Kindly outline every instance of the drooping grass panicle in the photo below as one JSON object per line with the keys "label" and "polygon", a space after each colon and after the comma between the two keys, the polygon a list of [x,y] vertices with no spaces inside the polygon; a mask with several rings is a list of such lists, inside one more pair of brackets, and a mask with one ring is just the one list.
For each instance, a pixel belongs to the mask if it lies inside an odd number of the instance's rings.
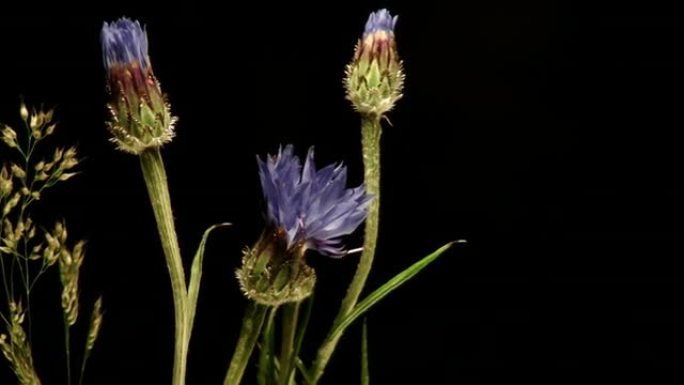
{"label": "drooping grass panicle", "polygon": [[86,346],[86,352],[88,353],[92,351],[99,334],[102,325],[104,313],[102,307],[103,302],[102,297],[99,297],[94,304],[93,309],[91,315],[89,328],[87,337]]}
{"label": "drooping grass panicle", "polygon": [[101,329],[104,315],[102,307],[102,297],[99,297],[95,302],[91,314],[89,327],[83,356],[81,365],[81,369],[79,379],[79,385],[83,384],[83,380],[85,376],[85,372],[88,360],[92,352]]}
{"label": "drooping grass panicle", "polygon": [[[40,384],[30,356],[31,346],[31,293],[38,279],[59,261],[60,276],[63,287],[61,300],[66,326],[74,325],[78,314],[78,275],[83,259],[83,242],[78,242],[70,248],[67,244],[67,229],[61,221],[50,230],[33,220],[33,203],[41,200],[48,189],[76,175],[75,169],[79,162],[76,147],[61,148],[50,144],[45,140],[53,135],[57,128],[52,109],[29,108],[22,102],[19,109],[20,120],[18,131],[6,124],[0,124],[0,132],[3,144],[11,151],[3,151],[0,166],[0,270],[8,317],[0,305],[0,315],[7,325],[7,333],[2,339],[2,349],[21,384]],[[69,352],[69,343],[65,348]]]}
{"label": "drooping grass panicle", "polygon": [[0,349],[5,357],[8,361],[12,370],[16,376],[20,385],[40,385],[41,383],[34,366],[31,347],[26,334],[22,325],[25,319],[25,313],[20,302],[10,302],[9,309],[9,320],[7,320],[7,334],[0,334]]}
{"label": "drooping grass panicle", "polygon": [[84,247],[86,241],[78,241],[70,250],[66,245],[67,240],[66,235],[66,227],[59,221],[55,226],[54,233],[58,234],[60,245],[58,257],[61,283],[62,283],[62,307],[65,319],[69,326],[73,326],[78,318],[79,308],[79,275],[85,252]]}

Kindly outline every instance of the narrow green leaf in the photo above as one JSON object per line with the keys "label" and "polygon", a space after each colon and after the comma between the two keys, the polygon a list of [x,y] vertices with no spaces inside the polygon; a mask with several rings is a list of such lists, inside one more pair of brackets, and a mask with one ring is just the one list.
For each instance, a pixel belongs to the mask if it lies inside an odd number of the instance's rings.
{"label": "narrow green leaf", "polygon": [[272,373],[273,372],[271,363],[274,350],[275,338],[275,328],[273,327],[274,319],[278,309],[278,307],[272,307],[269,311],[266,325],[262,332],[262,337],[258,366],[257,381],[258,385],[267,385],[274,383]]}
{"label": "narrow green leaf", "polygon": [[200,283],[202,275],[202,265],[206,242],[210,233],[216,228],[221,227],[230,226],[230,223],[221,223],[209,227],[204,233],[192,263],[191,270],[190,283],[188,289],[188,300],[187,325],[188,329],[186,333],[190,334],[193,327],[197,303],[200,287]]}
{"label": "narrow green leaf", "polygon": [[300,357],[297,357],[295,363],[301,374],[305,385],[313,385],[314,381],[304,363]]}
{"label": "narrow green leaf", "polygon": [[352,311],[336,325],[328,338],[332,339],[336,338],[355,320],[362,315],[387,295],[415,276],[417,274],[435,260],[456,243],[465,243],[465,241],[457,241],[446,244],[395,276],[379,288],[374,291],[356,305]]}
{"label": "narrow green leaf", "polygon": [[367,325],[366,319],[364,319],[362,333],[361,359],[361,385],[369,385],[370,381],[369,379],[368,348]]}
{"label": "narrow green leaf", "polygon": [[313,305],[314,297],[314,293],[312,293],[310,297],[306,299],[307,303],[298,328],[295,340],[294,349],[291,359],[290,367],[294,369],[295,365],[294,364],[299,355],[304,338],[308,325]]}

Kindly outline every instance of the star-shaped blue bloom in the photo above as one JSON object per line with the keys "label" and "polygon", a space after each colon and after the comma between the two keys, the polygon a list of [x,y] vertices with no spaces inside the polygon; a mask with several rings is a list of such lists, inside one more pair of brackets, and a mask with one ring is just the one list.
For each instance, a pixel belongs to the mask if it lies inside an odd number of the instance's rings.
{"label": "star-shaped blue bloom", "polygon": [[257,157],[261,183],[267,206],[267,216],[270,223],[285,232],[287,239],[288,247],[301,246],[307,249],[312,249],[329,256],[340,256],[344,254],[340,238],[353,232],[367,216],[367,210],[372,197],[366,193],[364,185],[354,188],[346,188],[347,168],[341,164],[333,164],[317,170],[314,164],[314,150],[310,148],[303,166],[298,157],[294,155],[293,146],[288,144],[284,149],[281,148],[276,156],[271,155],[264,161]]}

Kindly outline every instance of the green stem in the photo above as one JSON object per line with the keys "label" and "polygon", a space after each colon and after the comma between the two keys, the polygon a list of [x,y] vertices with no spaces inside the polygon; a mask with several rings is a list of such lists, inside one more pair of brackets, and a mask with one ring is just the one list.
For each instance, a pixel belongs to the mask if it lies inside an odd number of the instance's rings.
{"label": "green stem", "polygon": [[83,384],[83,380],[87,363],[87,361],[90,355],[90,351],[88,351],[86,350],[84,354],[82,362],[81,367],[80,373],[79,380],[78,384],[81,385]]}
{"label": "green stem", "polygon": [[[31,314],[32,313],[30,293],[31,292],[30,275],[29,265],[28,244],[26,238],[23,238],[24,254],[23,252],[24,259],[24,263],[25,275],[23,278],[24,290],[25,288],[26,304],[25,313],[27,324],[28,338],[29,344],[32,343],[32,326],[33,326]],[[24,221],[24,213],[25,207],[22,207],[20,217],[20,221]]]}
{"label": "green stem", "polygon": [[280,368],[279,385],[288,385],[292,369],[292,356],[294,353],[294,345],[299,313],[300,302],[286,304],[283,308],[281,348],[280,357]]}
{"label": "green stem", "polygon": [[274,336],[273,327],[274,319],[278,309],[278,306],[274,306],[269,309],[267,320],[262,332],[259,361],[258,363],[257,382],[258,385],[267,385],[273,383],[272,379],[275,372],[272,368],[272,359],[271,355],[274,350]]}
{"label": "green stem", "polygon": [[[5,269],[5,260],[1,253],[0,255],[0,270],[2,277],[4,289],[7,305],[7,309],[9,309],[10,302],[10,293],[8,285],[7,275]],[[1,225],[0,228],[0,234],[2,230],[2,229]]]}
{"label": "green stem", "polygon": [[[364,168],[365,184],[368,193],[375,197],[370,205],[365,225],[365,232],[363,250],[354,276],[350,284],[337,315],[333,323],[332,331],[339,322],[352,311],[358,300],[371,269],[376,247],[379,224],[380,190],[380,145],[381,129],[380,116],[363,116],[362,121],[362,149]],[[342,333],[334,335],[329,334],[318,350],[311,373],[315,384],[319,381],[328,362],[331,357]]]}
{"label": "green stem", "polygon": [[175,229],[166,174],[160,151],[156,148],[144,152],[140,154],[141,165],[150,200],[156,220],[160,238],[170,276],[174,303],[175,327],[175,347],[172,385],[184,385],[189,341],[187,330],[187,287],[183,265]]}
{"label": "green stem", "polygon": [[250,301],[246,310],[239,338],[224,381],[224,385],[239,385],[257,340],[260,334],[268,308]]}
{"label": "green stem", "polygon": [[67,385],[72,385],[71,376],[71,366],[70,343],[70,326],[66,317],[66,313],[64,313],[63,316],[64,327],[65,343],[66,365],[67,381]]}
{"label": "green stem", "polygon": [[361,385],[369,385],[369,380],[368,347],[367,324],[364,318],[362,333],[362,337],[361,360]]}

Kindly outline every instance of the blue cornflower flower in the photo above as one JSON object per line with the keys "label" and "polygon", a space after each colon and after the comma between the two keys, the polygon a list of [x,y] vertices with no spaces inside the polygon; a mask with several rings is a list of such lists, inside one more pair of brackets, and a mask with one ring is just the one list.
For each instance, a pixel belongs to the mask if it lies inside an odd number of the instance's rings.
{"label": "blue cornflower flower", "polygon": [[275,227],[283,230],[287,238],[288,247],[301,246],[307,249],[312,249],[329,256],[339,256],[344,255],[340,237],[351,233],[362,223],[367,214],[367,209],[372,198],[367,194],[364,185],[354,188],[346,189],[347,169],[341,164],[332,164],[318,170],[315,168],[313,147],[309,149],[303,168],[298,157],[294,155],[292,145],[287,145],[284,149],[280,149],[277,156],[270,156],[264,161],[257,158],[261,183],[267,206],[268,219]]}
{"label": "blue cornflower flower", "polygon": [[291,145],[280,148],[277,155],[270,155],[264,160],[257,158],[261,183],[266,203],[267,224],[260,238],[252,248],[246,249],[242,259],[242,266],[236,273],[241,288],[247,297],[263,305],[276,305],[303,300],[311,294],[316,280],[315,272],[305,261],[305,252],[310,249],[329,256],[345,256],[340,238],[354,231],[366,217],[371,198],[366,192],[364,186],[346,189],[347,170],[342,164],[333,164],[317,170],[314,164],[314,150],[310,148],[303,166]]}
{"label": "blue cornflower flower", "polygon": [[112,100],[108,105],[111,115],[108,127],[113,136],[112,140],[121,150],[135,154],[139,154],[148,149],[160,147],[171,140],[174,135],[173,128],[176,118],[171,116],[170,108],[157,80],[154,76],[148,55],[148,41],[146,32],[139,22],[126,18],[122,18],[109,24],[104,22],[101,32],[101,40],[104,66],[107,73],[108,89]]}

